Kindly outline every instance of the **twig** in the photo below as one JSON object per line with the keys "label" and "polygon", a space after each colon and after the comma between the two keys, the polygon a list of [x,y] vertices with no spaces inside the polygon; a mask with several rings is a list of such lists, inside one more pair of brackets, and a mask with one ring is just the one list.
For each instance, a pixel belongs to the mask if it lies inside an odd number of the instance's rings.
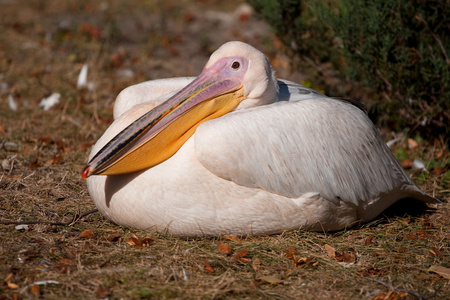
{"label": "twig", "polygon": [[416,297],[421,300],[425,300],[434,298],[436,296],[436,292],[434,295],[430,296],[425,296],[420,294],[416,292],[411,290],[394,288],[394,287],[390,285],[379,279],[367,277],[363,277],[366,278],[368,280],[373,281],[382,285],[385,287],[386,287],[393,290],[393,291],[404,292]]}
{"label": "twig", "polygon": [[73,218],[69,221],[65,222],[59,222],[39,221],[16,221],[0,220],[0,224],[7,225],[20,225],[22,224],[27,225],[42,224],[56,226],[67,226],[72,225],[76,222],[82,218],[94,213],[98,212],[98,209],[93,209],[88,211],[81,214],[75,214]]}

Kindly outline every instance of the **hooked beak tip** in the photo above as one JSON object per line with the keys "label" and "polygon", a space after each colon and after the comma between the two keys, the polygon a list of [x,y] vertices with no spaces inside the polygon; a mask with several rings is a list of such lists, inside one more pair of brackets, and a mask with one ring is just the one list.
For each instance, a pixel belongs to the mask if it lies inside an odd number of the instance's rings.
{"label": "hooked beak tip", "polygon": [[82,178],[85,179],[90,176],[89,172],[90,170],[90,166],[88,166],[90,165],[86,166],[82,173]]}

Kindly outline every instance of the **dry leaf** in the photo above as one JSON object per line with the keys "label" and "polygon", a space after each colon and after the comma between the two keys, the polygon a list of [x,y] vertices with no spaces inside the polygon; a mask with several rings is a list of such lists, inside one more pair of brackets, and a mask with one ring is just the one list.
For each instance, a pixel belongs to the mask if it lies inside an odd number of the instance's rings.
{"label": "dry leaf", "polygon": [[413,162],[411,160],[407,159],[405,159],[401,164],[401,166],[405,169],[411,169],[413,166]]}
{"label": "dry leaf", "polygon": [[152,238],[148,236],[146,236],[143,240],[142,238],[142,242],[141,240],[143,246],[146,246],[153,242]]}
{"label": "dry leaf", "polygon": [[441,166],[437,166],[433,168],[433,173],[437,176],[439,176],[444,173],[444,168],[440,167]]}
{"label": "dry leaf", "polygon": [[228,243],[224,243],[221,241],[219,241],[218,248],[219,253],[223,254],[224,255],[228,255],[232,252],[232,248],[230,244]]}
{"label": "dry leaf", "polygon": [[408,148],[410,149],[414,149],[418,147],[418,144],[414,139],[408,138]]}
{"label": "dry leaf", "polygon": [[228,234],[230,235],[224,235],[223,238],[226,239],[239,243],[240,242],[242,242],[242,240],[237,237],[237,236],[233,234]]}
{"label": "dry leaf", "polygon": [[10,289],[17,289],[20,287],[16,284],[11,282],[12,276],[13,278],[13,273],[9,273],[5,279],[4,280],[4,284],[5,288]]}
{"label": "dry leaf", "polygon": [[450,281],[450,268],[448,268],[441,266],[432,265],[428,270],[428,272],[432,272],[436,273],[446,279],[449,279]]}
{"label": "dry leaf", "polygon": [[398,300],[404,298],[408,296],[408,293],[404,292],[397,293],[393,292],[389,292],[388,294],[379,294],[373,298],[371,299],[374,300]]}
{"label": "dry leaf", "polygon": [[273,276],[264,276],[257,278],[262,281],[266,282],[270,284],[282,284],[283,282],[283,281]]}
{"label": "dry leaf", "polygon": [[326,251],[327,251],[328,256],[331,258],[335,258],[336,256],[335,249],[327,244],[324,245]]}
{"label": "dry leaf", "polygon": [[385,274],[385,272],[379,269],[373,267],[369,267],[361,271],[360,274],[361,275],[364,277],[370,277],[374,278],[382,276],[386,275]]}
{"label": "dry leaf", "polygon": [[356,252],[352,249],[350,249],[345,251],[341,254],[336,255],[336,261],[340,262],[351,263],[355,262],[356,260]]}
{"label": "dry leaf", "polygon": [[32,169],[32,170],[37,168],[40,167],[41,164],[40,163],[38,160],[39,159],[36,159],[34,160],[30,163],[29,168]]}
{"label": "dry leaf", "polygon": [[68,269],[67,265],[63,264],[59,263],[61,264],[56,265],[53,270],[54,271],[61,274],[67,274],[69,271],[69,267]]}
{"label": "dry leaf", "polygon": [[375,244],[374,239],[375,235],[373,234],[371,235],[365,239],[364,244],[366,246],[370,245]]}
{"label": "dry leaf", "polygon": [[31,286],[31,293],[35,296],[39,296],[40,294],[40,286],[36,284],[35,284]]}
{"label": "dry leaf", "polygon": [[299,255],[299,254],[295,248],[293,247],[289,247],[286,251],[282,252],[282,256],[283,255],[289,260],[295,259],[294,258],[295,255]]}
{"label": "dry leaf", "polygon": [[436,154],[435,159],[439,159],[440,158],[446,154],[446,151],[442,149],[443,150],[441,150]]}
{"label": "dry leaf", "polygon": [[295,255],[299,255],[298,251],[293,247],[289,247],[287,250],[288,253]]}
{"label": "dry leaf", "polygon": [[443,255],[441,251],[435,247],[433,247],[433,248],[429,250],[433,257],[434,256],[438,256],[442,258],[443,258]]}
{"label": "dry leaf", "polygon": [[132,237],[128,239],[127,238],[126,242],[129,246],[136,247],[142,247],[143,245],[140,239],[136,237]]}
{"label": "dry leaf", "polygon": [[7,283],[6,281],[7,288],[10,289],[18,289],[19,287],[17,284],[13,283],[12,283],[8,281]]}
{"label": "dry leaf", "polygon": [[72,260],[68,258],[64,258],[60,260],[59,259],[59,263],[67,265],[71,265],[72,264]]}
{"label": "dry leaf", "polygon": [[54,161],[53,158],[49,160],[43,165],[43,167],[47,167],[51,165],[51,163],[52,165]]}
{"label": "dry leaf", "polygon": [[294,256],[294,263],[295,267],[304,267],[309,265],[313,266],[317,266],[319,262],[316,260],[314,256],[297,258],[298,257]]}
{"label": "dry leaf", "polygon": [[208,261],[209,260],[203,259],[204,267],[204,272],[207,273],[213,273],[214,271],[214,270]]}
{"label": "dry leaf", "polygon": [[113,234],[105,238],[106,240],[110,242],[117,243],[121,241],[121,236],[118,234]]}
{"label": "dry leaf", "polygon": [[252,269],[253,267],[254,271],[259,271],[261,266],[261,263],[259,258],[255,258],[252,264]]}
{"label": "dry leaf", "polygon": [[248,254],[249,250],[245,249],[235,254],[234,257],[235,260],[240,261],[240,262],[245,264],[251,261],[251,259],[243,257],[246,256]]}
{"label": "dry leaf", "polygon": [[94,234],[95,235],[93,230],[87,229],[80,233],[80,237],[83,238],[91,239],[94,238]]}
{"label": "dry leaf", "polygon": [[97,291],[96,292],[97,297],[102,299],[103,298],[107,297],[111,294],[108,288],[104,287],[101,283],[98,287]]}

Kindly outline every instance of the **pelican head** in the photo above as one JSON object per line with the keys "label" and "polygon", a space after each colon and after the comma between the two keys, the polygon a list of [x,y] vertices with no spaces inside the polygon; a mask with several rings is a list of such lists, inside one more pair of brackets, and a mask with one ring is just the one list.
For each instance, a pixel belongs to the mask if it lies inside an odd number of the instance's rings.
{"label": "pelican head", "polygon": [[92,175],[109,175],[129,173],[149,168],[169,159],[190,138],[201,123],[224,115],[232,111],[267,104],[276,101],[277,81],[268,59],[258,50],[247,44],[239,42],[228,42],[213,53],[199,76],[188,85],[166,101],[143,115],[128,126],[107,143],[89,162],[82,174],[84,179]]}

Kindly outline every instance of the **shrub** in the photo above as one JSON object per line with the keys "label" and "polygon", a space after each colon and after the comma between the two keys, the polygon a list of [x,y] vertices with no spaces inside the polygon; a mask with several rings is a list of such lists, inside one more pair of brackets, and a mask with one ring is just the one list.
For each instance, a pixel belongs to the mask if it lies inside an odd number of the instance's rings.
{"label": "shrub", "polygon": [[[450,17],[448,13],[450,6],[450,0],[399,0],[367,1],[339,0],[333,8],[327,0],[317,1],[275,1],[254,0],[249,1],[274,28],[276,33],[286,45],[292,49],[292,45],[305,45],[318,47],[309,49],[293,49],[298,55],[316,55],[326,49],[330,52],[336,52],[344,62],[343,72],[353,80],[370,87],[385,96],[385,100],[378,103],[373,107],[372,111],[387,113],[396,124],[402,126],[411,126],[412,131],[424,132],[434,134],[450,134],[450,57]],[[341,46],[342,51],[335,51],[328,37],[334,36],[334,42]],[[327,55],[321,55],[320,60],[327,59]],[[306,41],[309,39],[318,39],[314,42]],[[328,59],[336,61],[329,54]],[[309,31],[313,32],[309,35],[304,34]]]}

